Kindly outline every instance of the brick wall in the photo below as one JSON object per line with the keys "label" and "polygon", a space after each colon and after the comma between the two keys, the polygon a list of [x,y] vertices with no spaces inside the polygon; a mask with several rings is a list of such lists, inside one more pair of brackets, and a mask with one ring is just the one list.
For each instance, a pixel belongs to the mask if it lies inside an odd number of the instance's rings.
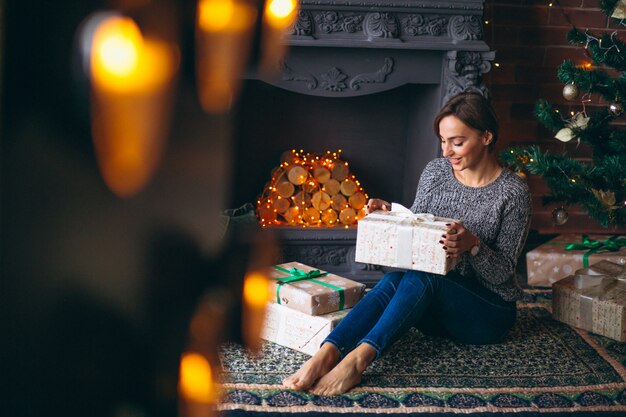
{"label": "brick wall", "polygon": [[[613,23],[598,9],[598,0],[562,0],[553,2],[537,0],[486,0],[485,5],[485,40],[492,50],[496,50],[495,64],[485,78],[501,123],[500,150],[512,146],[538,144],[545,150],[560,152],[565,151],[573,157],[584,159],[591,156],[590,148],[574,143],[562,144],[536,120],[533,114],[533,107],[539,98],[547,99],[563,112],[580,111],[582,107],[580,99],[569,102],[562,97],[563,86],[557,78],[557,69],[564,59],[570,59],[579,64],[591,61],[583,48],[567,44],[566,35],[573,25],[582,30],[588,29],[596,33],[611,33],[617,29],[619,38],[626,41],[626,31]],[[543,206],[541,198],[548,190],[541,177],[530,176],[528,180],[533,196],[533,216],[532,229],[542,234],[572,232],[600,232],[605,230],[577,207],[568,207],[569,221],[561,226],[553,224],[551,212],[557,205]],[[593,111],[594,106],[604,106],[608,104],[597,97],[592,97],[592,102],[587,105],[588,110]],[[625,115],[619,122],[626,122]]]}

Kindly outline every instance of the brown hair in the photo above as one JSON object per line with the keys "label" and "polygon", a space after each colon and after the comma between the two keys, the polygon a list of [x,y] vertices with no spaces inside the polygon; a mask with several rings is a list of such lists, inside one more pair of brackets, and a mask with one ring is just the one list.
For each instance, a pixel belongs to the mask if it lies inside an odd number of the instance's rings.
{"label": "brown hair", "polygon": [[493,151],[498,138],[498,132],[499,128],[497,118],[492,106],[486,98],[479,93],[475,92],[465,92],[452,97],[441,109],[434,119],[433,125],[434,133],[440,138],[439,125],[442,119],[450,115],[454,115],[468,126],[482,133],[489,131],[493,137],[488,146],[489,152]]}

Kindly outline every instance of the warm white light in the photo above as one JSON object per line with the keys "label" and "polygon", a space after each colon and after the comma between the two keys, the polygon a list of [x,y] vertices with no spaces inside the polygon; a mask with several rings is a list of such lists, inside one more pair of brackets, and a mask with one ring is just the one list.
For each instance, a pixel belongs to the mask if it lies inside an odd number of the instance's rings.
{"label": "warm white light", "polygon": [[269,2],[268,10],[275,16],[279,18],[284,18],[290,15],[294,10],[296,6],[296,2],[293,0],[274,0]]}
{"label": "warm white light", "polygon": [[130,74],[136,69],[138,62],[138,40],[140,40],[140,36],[124,36],[130,34],[117,33],[104,40],[96,52],[100,54],[105,69],[117,76],[126,76]]}

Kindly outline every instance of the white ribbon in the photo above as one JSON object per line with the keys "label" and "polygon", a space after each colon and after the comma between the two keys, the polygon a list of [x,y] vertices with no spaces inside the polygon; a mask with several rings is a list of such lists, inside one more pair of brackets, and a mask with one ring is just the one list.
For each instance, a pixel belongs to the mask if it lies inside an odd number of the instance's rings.
{"label": "white ribbon", "polygon": [[420,213],[416,214],[412,212],[407,208],[397,203],[392,203],[391,211],[379,211],[369,214],[367,217],[371,219],[376,219],[388,221],[392,218],[396,219],[397,236],[396,249],[396,264],[398,268],[405,269],[412,269],[413,263],[413,245],[415,226],[424,226],[446,230],[446,224],[455,221],[451,219],[439,218],[431,214],[425,213]]}

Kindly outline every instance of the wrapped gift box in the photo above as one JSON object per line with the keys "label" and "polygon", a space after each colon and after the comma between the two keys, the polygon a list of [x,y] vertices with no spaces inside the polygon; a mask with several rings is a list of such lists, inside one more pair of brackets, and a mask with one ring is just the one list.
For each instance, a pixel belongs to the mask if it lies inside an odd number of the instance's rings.
{"label": "wrapped gift box", "polygon": [[626,246],[618,247],[626,244],[626,239],[613,235],[592,235],[588,236],[577,234],[563,234],[543,244],[526,254],[528,284],[535,286],[550,286],[557,281],[573,274],[579,269],[587,267],[592,264],[601,260],[609,260],[616,263],[626,264]]}
{"label": "wrapped gift box", "polygon": [[346,315],[350,310],[342,310],[318,316],[312,316],[289,308],[285,306],[273,303],[268,303],[265,316],[261,337],[264,339],[313,356],[318,350],[322,342],[325,338]]}
{"label": "wrapped gift box", "polygon": [[334,274],[329,273],[298,262],[290,262],[273,267],[270,271],[270,291],[275,302],[310,315],[320,315],[352,307],[362,298],[365,290],[365,285]]}
{"label": "wrapped gift box", "polygon": [[417,270],[444,275],[454,268],[458,262],[458,258],[446,258],[446,253],[439,242],[448,229],[446,225],[453,222],[462,223],[458,220],[434,216],[429,214],[415,214],[402,211],[398,212],[393,211],[377,211],[366,216],[358,222],[356,246],[356,261],[369,264],[382,265],[396,268]]}
{"label": "wrapped gift box", "polygon": [[626,341],[626,267],[604,260],[594,264],[589,268],[582,269],[552,285],[553,295],[552,306],[554,318],[570,325],[620,341]]}

